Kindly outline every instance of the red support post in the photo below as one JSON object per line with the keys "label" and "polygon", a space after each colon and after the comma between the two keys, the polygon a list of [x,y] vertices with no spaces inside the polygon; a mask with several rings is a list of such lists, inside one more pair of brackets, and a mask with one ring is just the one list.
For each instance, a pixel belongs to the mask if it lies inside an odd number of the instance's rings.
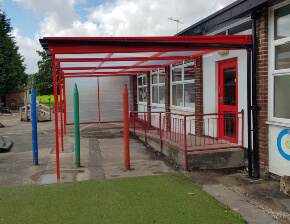
{"label": "red support post", "polygon": [[188,170],[188,166],[187,153],[187,143],[186,138],[187,140],[186,131],[186,116],[184,116],[184,142],[185,142],[184,146],[184,150],[185,156],[184,154],[185,166],[185,170]]}
{"label": "red support post", "polygon": [[123,93],[123,107],[124,125],[124,154],[125,166],[125,170],[130,170],[130,161],[129,144],[129,107],[128,96],[128,92],[127,85],[125,85]]}
{"label": "red support post", "polygon": [[63,110],[62,105],[62,94],[61,79],[61,71],[59,67],[59,87],[60,103],[60,110],[61,124],[60,122],[61,128],[61,141],[62,151],[64,151],[63,135],[63,116],[62,111],[63,113],[62,108]]}
{"label": "red support post", "polygon": [[160,133],[160,152],[162,153],[163,152],[162,147],[162,130],[161,126],[162,122],[161,123],[162,116],[160,111],[159,115],[159,119]]}
{"label": "red support post", "polygon": [[66,108],[66,101],[65,86],[65,78],[63,75],[63,90],[64,104],[64,133],[66,136],[66,127],[67,123]]}
{"label": "red support post", "polygon": [[56,146],[56,155],[57,175],[57,179],[60,179],[60,173],[59,156],[59,141],[58,124],[58,108],[57,104],[58,100],[57,89],[57,82],[56,71],[55,54],[52,54],[53,70],[53,76],[54,94],[54,101],[55,119],[55,128]]}
{"label": "red support post", "polygon": [[100,90],[99,83],[99,77],[97,77],[98,87],[98,116],[99,124],[101,122],[100,119],[100,98],[99,93],[100,95],[99,88]]}
{"label": "red support post", "polygon": [[242,115],[242,148],[244,148],[244,110],[241,111]]}

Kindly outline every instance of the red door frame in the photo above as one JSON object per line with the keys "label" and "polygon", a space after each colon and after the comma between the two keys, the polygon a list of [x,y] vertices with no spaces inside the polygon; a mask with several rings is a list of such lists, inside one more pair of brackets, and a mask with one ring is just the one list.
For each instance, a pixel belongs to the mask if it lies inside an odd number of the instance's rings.
{"label": "red door frame", "polygon": [[[237,58],[232,58],[227,60],[219,61],[218,64],[218,112],[220,113],[224,113],[225,111],[234,112],[238,112],[238,69]],[[232,67],[236,67],[236,105],[234,106],[224,105],[224,72],[223,72],[225,68],[229,68]],[[236,119],[236,123],[235,128],[236,137],[234,138],[227,136],[224,135],[225,131],[224,122],[224,116],[220,116],[218,127],[218,139],[221,139],[235,143],[238,143],[238,137],[239,139],[238,132],[238,114],[235,115]],[[222,104],[220,100],[220,99],[222,99]]]}

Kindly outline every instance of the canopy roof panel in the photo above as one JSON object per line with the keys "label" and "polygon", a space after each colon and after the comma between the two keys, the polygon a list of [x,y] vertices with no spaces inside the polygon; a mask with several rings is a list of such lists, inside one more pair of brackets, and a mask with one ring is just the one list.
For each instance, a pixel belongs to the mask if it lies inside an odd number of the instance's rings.
{"label": "canopy roof panel", "polygon": [[57,65],[66,77],[86,76],[129,75],[134,75],[146,72],[154,69],[172,64],[189,59],[193,59],[213,51],[220,50],[243,49],[251,47],[252,40],[250,35],[225,35],[221,36],[172,36],[166,37],[45,37],[39,41],[48,54],[53,56]]}

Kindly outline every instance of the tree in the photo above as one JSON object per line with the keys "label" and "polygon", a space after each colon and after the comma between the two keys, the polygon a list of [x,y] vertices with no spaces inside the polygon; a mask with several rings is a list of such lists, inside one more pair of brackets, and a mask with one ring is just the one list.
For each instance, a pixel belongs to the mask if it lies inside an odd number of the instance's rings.
{"label": "tree", "polygon": [[19,48],[17,46],[14,38],[11,33],[12,29],[10,25],[10,19],[8,19],[5,13],[0,9],[0,95],[3,99],[3,95],[10,92],[14,90],[21,89],[26,85],[28,80],[28,76],[25,72],[24,59],[18,52]]}
{"label": "tree", "polygon": [[45,51],[37,51],[37,52],[42,59],[39,61],[38,62],[38,72],[33,75],[33,85],[37,94],[40,95],[49,95],[54,93],[53,84],[53,73],[52,62],[51,60]]}

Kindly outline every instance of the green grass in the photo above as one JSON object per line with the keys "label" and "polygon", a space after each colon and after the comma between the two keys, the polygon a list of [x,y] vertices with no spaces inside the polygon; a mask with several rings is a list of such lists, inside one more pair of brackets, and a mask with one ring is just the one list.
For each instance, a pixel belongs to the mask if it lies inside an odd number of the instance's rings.
{"label": "green grass", "polygon": [[[167,224],[174,223],[203,223],[208,224],[212,223],[216,224],[221,223],[244,223],[243,219],[237,214],[231,211],[225,206],[219,203],[211,196],[205,192],[197,185],[192,184],[185,176],[149,176],[133,178],[70,183],[53,185],[14,187],[0,187],[0,223],[100,223],[137,224],[142,223],[146,224],[151,223],[162,223]],[[190,195],[186,193],[194,193],[194,195]]]}
{"label": "green grass", "polygon": [[[46,106],[53,106],[54,102],[54,95],[40,95],[42,96],[37,96],[36,99],[43,102]],[[60,96],[58,94],[58,100],[60,100]],[[50,102],[49,100],[50,98]]]}

